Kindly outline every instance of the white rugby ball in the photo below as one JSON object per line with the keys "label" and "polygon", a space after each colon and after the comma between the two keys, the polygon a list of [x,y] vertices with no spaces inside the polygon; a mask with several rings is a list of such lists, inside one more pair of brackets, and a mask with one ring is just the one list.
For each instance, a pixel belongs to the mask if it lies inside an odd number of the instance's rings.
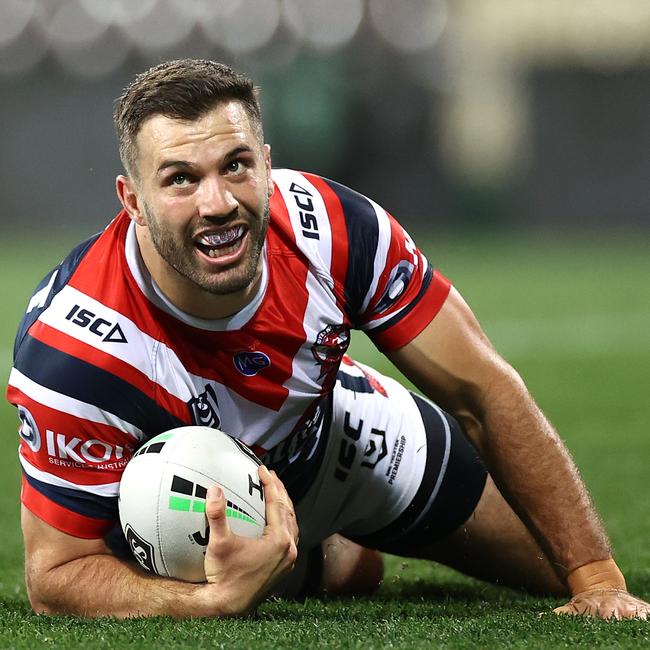
{"label": "white rugby ball", "polygon": [[247,446],[219,430],[201,426],[188,426],[171,430],[154,437],[140,448],[126,466],[119,488],[119,512],[122,529],[133,554],[143,568],[154,573],[191,582],[205,582],[204,557],[209,535],[205,506],[207,488],[214,484],[222,486],[227,503],[227,521],[235,534],[251,538],[261,537],[265,524],[265,505],[263,489],[258,474],[259,460]]}

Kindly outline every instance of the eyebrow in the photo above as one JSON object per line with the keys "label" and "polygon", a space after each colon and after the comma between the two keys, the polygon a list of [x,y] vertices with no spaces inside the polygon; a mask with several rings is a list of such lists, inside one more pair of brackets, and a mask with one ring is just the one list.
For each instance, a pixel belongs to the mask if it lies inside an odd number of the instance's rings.
{"label": "eyebrow", "polygon": [[[195,169],[195,165],[189,161],[181,160],[164,160],[158,167],[156,173],[158,174],[171,167],[190,170]],[[229,160],[243,153],[254,153],[253,148],[247,145],[241,145],[229,152],[224,158],[224,160]]]}
{"label": "eyebrow", "polygon": [[159,174],[165,170],[171,167],[181,168],[186,169],[193,169],[194,165],[188,161],[180,160],[166,160],[161,163],[158,168],[156,173]]}

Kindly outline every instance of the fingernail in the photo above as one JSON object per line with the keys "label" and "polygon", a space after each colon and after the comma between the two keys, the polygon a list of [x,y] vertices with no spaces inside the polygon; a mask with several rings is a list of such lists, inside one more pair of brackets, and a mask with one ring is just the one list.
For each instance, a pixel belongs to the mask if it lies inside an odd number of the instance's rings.
{"label": "fingernail", "polygon": [[209,499],[218,500],[223,497],[223,491],[220,486],[215,484],[209,487],[207,491],[207,496]]}
{"label": "fingernail", "polygon": [[259,470],[262,474],[263,473],[268,476],[270,473],[268,469],[265,465],[261,465],[259,468]]}

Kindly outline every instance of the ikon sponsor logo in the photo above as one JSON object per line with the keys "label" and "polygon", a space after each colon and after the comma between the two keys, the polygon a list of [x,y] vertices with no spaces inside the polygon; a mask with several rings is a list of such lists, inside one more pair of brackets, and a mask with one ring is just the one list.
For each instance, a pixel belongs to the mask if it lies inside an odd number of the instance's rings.
{"label": "ikon sponsor logo", "polygon": [[65,464],[69,462],[84,465],[88,464],[99,465],[114,463],[118,466],[124,465],[130,457],[133,450],[130,446],[112,445],[102,440],[92,439],[83,441],[77,437],[69,437],[62,433],[57,433],[48,429],[46,433],[46,444],[48,455],[55,460],[55,464]]}
{"label": "ikon sponsor logo", "polygon": [[74,324],[83,328],[87,328],[92,333],[108,343],[128,343],[127,339],[118,322],[114,323],[98,316],[94,313],[87,309],[83,308],[79,305],[75,305],[70,311],[65,318]]}

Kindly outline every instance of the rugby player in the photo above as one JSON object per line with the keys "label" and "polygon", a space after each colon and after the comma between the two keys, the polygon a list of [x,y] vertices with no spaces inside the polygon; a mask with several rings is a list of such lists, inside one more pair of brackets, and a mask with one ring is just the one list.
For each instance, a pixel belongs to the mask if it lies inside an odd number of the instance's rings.
{"label": "rugby player", "polygon": [[[557,612],[621,618],[648,616],[649,604],[629,594],[600,522],[568,452],[514,370],[493,349],[466,303],[390,214],[370,200],[328,179],[291,170],[272,170],[269,146],[264,143],[259,107],[252,81],[223,65],[201,59],[166,62],[138,76],[116,103],[115,120],[124,172],[115,183],[123,209],[103,232],[80,245],[36,288],[18,332],[7,398],[19,409],[22,517],[27,591],[35,612],[98,615],[228,616],[248,613],[275,588],[289,594],[312,585],[338,592],[367,590],[381,579],[377,550],[437,561],[487,581],[570,598]],[[126,462],[145,440],[170,428],[193,424],[219,427],[251,446],[265,461],[259,473],[267,498],[267,526],[260,540],[238,538],[228,529],[223,492],[211,486],[206,508],[210,531],[205,562],[207,583],[189,584],[148,574],[123,555],[123,539],[116,535],[118,483]],[[423,397],[345,355],[351,329],[361,329],[422,392]]]}

